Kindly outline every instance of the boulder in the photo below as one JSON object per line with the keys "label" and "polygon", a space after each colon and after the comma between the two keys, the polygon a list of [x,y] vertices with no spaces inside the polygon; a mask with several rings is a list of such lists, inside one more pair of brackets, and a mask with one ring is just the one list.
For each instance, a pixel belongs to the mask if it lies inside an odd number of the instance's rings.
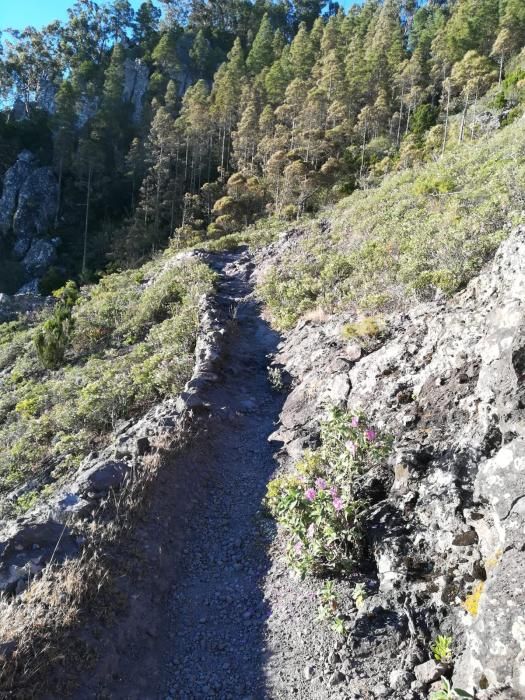
{"label": "boulder", "polygon": [[[33,240],[29,248],[22,261],[23,266],[27,273],[32,276],[42,276],[48,268],[56,262],[57,256],[56,249],[59,242],[58,238],[50,240],[38,239]],[[33,280],[33,289],[35,280]]]}

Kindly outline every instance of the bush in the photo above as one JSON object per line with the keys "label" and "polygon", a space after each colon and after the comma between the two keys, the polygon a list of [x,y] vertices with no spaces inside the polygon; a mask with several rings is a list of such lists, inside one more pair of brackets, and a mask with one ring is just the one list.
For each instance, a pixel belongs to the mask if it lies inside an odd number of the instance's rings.
{"label": "bush", "polygon": [[43,366],[48,369],[57,369],[63,362],[73,329],[72,309],[78,298],[78,291],[74,282],[69,281],[63,288],[56,291],[54,295],[58,300],[51,316],[39,328],[35,336],[35,347]]}
{"label": "bush", "polygon": [[363,339],[368,339],[380,335],[384,329],[384,322],[382,319],[375,317],[365,317],[365,318],[350,324],[345,325],[342,330],[342,336],[344,339],[351,340],[358,338]]}
{"label": "bush", "polygon": [[360,523],[365,503],[355,497],[354,486],[355,477],[361,474],[386,456],[390,449],[391,441],[387,436],[379,436],[361,413],[353,415],[337,409],[332,409],[329,418],[321,425],[321,446],[317,451],[307,452],[292,474],[272,481],[268,486],[266,503],[287,537],[287,554],[290,565],[300,575],[350,570],[354,565],[360,549]]}
{"label": "bush", "polygon": [[445,174],[441,175],[434,174],[427,176],[421,177],[416,180],[414,187],[414,192],[419,195],[438,195],[453,192],[455,188],[455,184],[453,180],[450,176]]}

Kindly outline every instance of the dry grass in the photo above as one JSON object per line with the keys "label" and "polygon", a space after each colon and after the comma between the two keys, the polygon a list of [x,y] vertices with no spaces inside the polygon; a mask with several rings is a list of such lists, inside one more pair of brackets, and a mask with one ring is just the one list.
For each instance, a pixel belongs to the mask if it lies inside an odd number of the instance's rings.
{"label": "dry grass", "polygon": [[80,640],[72,638],[72,634],[96,602],[98,607],[112,605],[107,594],[117,565],[113,557],[108,556],[108,550],[128,532],[145,506],[150,486],[157,474],[161,463],[161,452],[157,451],[144,459],[118,494],[112,493],[101,506],[95,518],[89,523],[78,523],[78,529],[86,539],[81,556],[60,566],[50,562],[39,577],[30,583],[26,591],[17,598],[4,598],[0,600],[0,699],[30,700],[41,697],[57,664],[79,663],[89,661],[89,649],[79,648]]}
{"label": "dry grass", "polygon": [[302,320],[309,322],[318,323],[324,323],[328,321],[330,317],[329,313],[321,307],[316,308],[307,312],[302,316]]}

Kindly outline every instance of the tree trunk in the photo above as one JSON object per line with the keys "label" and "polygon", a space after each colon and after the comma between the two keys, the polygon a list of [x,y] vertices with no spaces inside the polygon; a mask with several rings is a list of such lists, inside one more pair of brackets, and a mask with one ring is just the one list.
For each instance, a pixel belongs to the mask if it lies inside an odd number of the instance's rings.
{"label": "tree trunk", "polygon": [[458,138],[459,143],[462,143],[464,139],[464,133],[466,117],[469,101],[469,97],[468,92],[465,97],[465,101],[462,116],[460,128],[459,139]]}
{"label": "tree trunk", "polygon": [[367,122],[365,122],[364,129],[363,138],[362,149],[361,158],[361,162],[359,176],[361,179],[363,171],[364,167],[365,149],[366,145],[367,127]]}
{"label": "tree trunk", "polygon": [[90,163],[88,170],[88,176],[86,192],[86,206],[85,217],[84,232],[83,247],[82,270],[82,275],[85,275],[87,267],[87,246],[88,238],[89,216],[90,205],[91,189],[92,173],[93,167]]}
{"label": "tree trunk", "polygon": [[402,90],[400,101],[399,119],[398,123],[397,136],[396,142],[398,148],[400,144],[401,125],[403,116],[404,96],[404,84]]}
{"label": "tree trunk", "polygon": [[447,100],[445,120],[445,126],[442,147],[441,152],[441,156],[443,156],[445,151],[448,134],[449,113],[450,103],[450,96],[451,90],[449,85],[447,92]]}
{"label": "tree trunk", "polygon": [[63,156],[61,156],[59,164],[58,188],[57,192],[56,211],[54,221],[54,226],[56,230],[58,223],[59,214],[61,203],[61,196],[63,173]]}
{"label": "tree trunk", "polygon": [[501,85],[502,81],[503,72],[504,60],[504,53],[502,52],[500,57],[499,70],[499,76],[498,85]]}

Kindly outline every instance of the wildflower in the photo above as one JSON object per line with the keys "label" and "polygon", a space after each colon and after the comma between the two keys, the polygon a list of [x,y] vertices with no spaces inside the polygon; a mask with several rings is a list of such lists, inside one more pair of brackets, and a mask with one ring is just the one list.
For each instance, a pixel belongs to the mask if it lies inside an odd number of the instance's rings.
{"label": "wildflower", "polygon": [[299,541],[294,545],[294,549],[297,555],[301,554],[303,547],[303,545],[301,541]]}
{"label": "wildflower", "polygon": [[376,438],[377,435],[374,429],[368,428],[370,429],[365,430],[364,435],[366,440],[370,442],[373,442]]}
{"label": "wildflower", "polygon": [[338,496],[338,491],[337,487],[333,486],[335,487],[331,487],[330,492],[330,494],[333,498]]}
{"label": "wildflower", "polygon": [[307,534],[308,538],[312,539],[315,535],[315,527],[314,523],[311,523],[307,530]]}
{"label": "wildflower", "polygon": [[341,497],[335,496],[332,501],[334,509],[339,512],[343,509],[344,505],[343,501]]}
{"label": "wildflower", "polygon": [[359,417],[357,416],[353,416],[351,421],[351,425],[353,428],[357,428],[359,424]]}
{"label": "wildflower", "polygon": [[354,458],[357,450],[356,444],[353,441],[349,440],[345,443],[346,450],[347,449]]}
{"label": "wildflower", "polygon": [[315,489],[311,488],[310,488],[306,490],[305,495],[305,496],[308,501],[312,501],[315,500],[317,494],[316,493]]}
{"label": "wildflower", "polygon": [[316,486],[318,490],[326,490],[327,488],[327,482],[322,478],[318,478],[315,483]]}

